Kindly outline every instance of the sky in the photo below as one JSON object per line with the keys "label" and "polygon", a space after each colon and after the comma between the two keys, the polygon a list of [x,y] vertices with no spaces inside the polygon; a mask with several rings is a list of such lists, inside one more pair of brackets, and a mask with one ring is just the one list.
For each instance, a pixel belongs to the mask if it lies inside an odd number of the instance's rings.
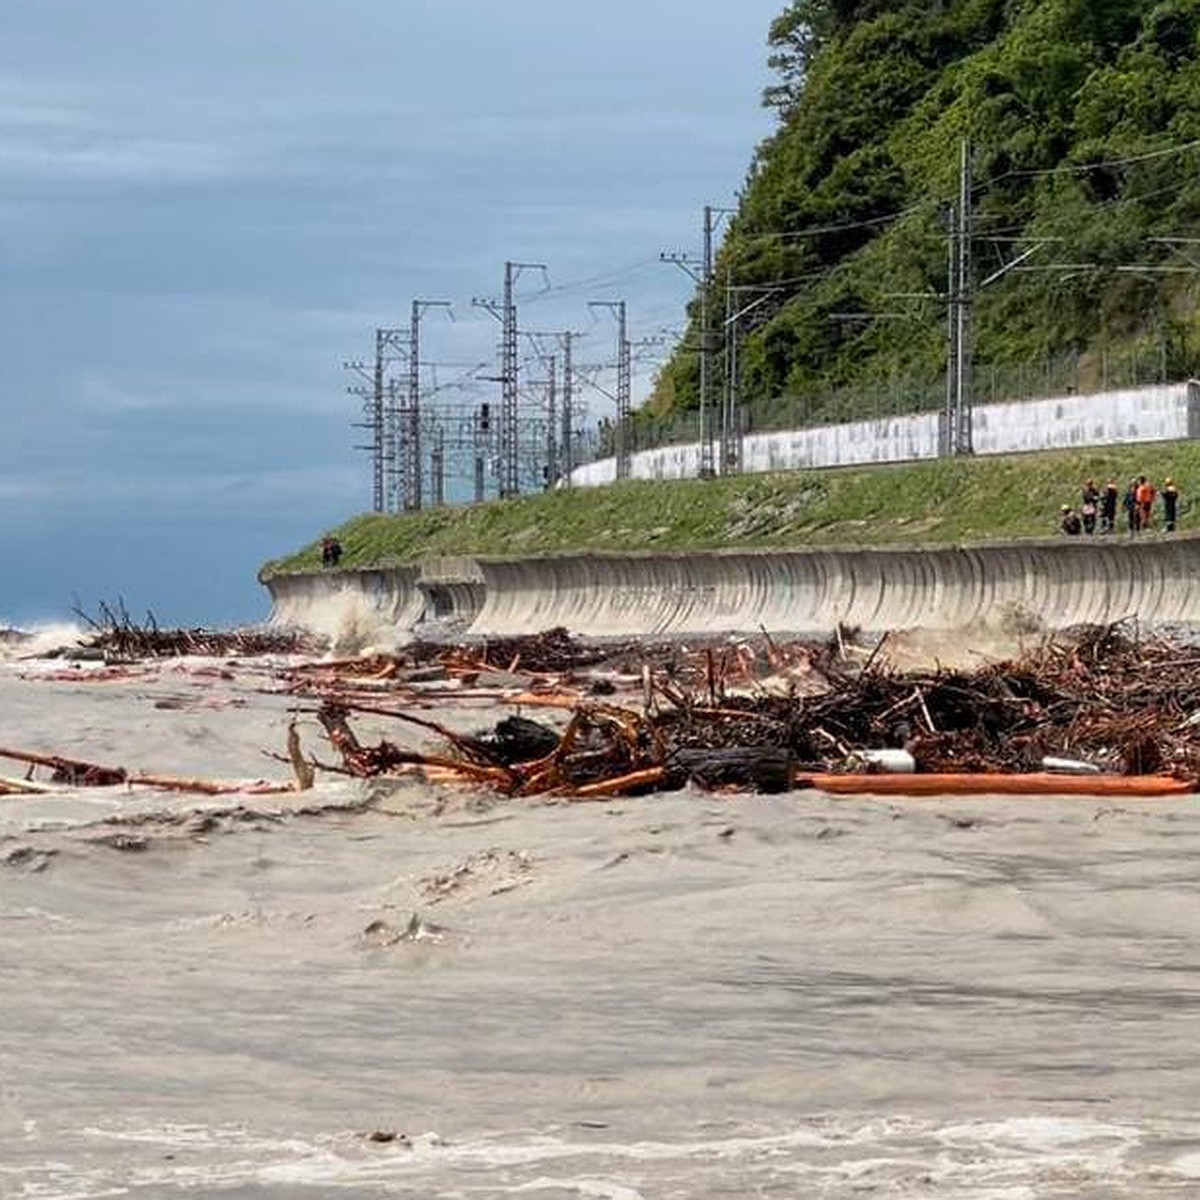
{"label": "sky", "polygon": [[[772,118],[761,106],[768,26],[785,0],[507,0],[2,0],[0,17],[0,625],[55,619],[122,598],[135,617],[151,610],[162,625],[222,625],[263,620],[269,607],[256,570],[371,505],[371,471],[344,362],[371,356],[375,326],[406,326],[413,298],[453,301],[453,321],[434,311],[423,322],[423,358],[451,404],[469,394],[450,387],[475,363],[494,365],[499,325],[471,299],[500,295],[506,259],[546,263],[548,278],[527,274],[519,292],[521,327],[582,330],[579,359],[599,363],[615,355],[613,320],[587,302],[625,299],[633,340],[679,331],[692,286],[682,271],[658,261],[661,251],[699,252],[702,206],[732,204]],[[639,365],[634,397],[649,389],[653,362]],[[592,391],[590,413],[603,416],[609,401]]]}

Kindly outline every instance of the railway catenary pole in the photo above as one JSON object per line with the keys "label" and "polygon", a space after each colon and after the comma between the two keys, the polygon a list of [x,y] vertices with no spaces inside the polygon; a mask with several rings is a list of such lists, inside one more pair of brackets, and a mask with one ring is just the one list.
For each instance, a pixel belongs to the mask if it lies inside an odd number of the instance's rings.
{"label": "railway catenary pole", "polygon": [[547,410],[546,465],[546,485],[548,489],[556,485],[558,477],[558,440],[559,436],[558,417],[557,382],[558,359],[556,355],[551,355],[546,358],[547,368],[547,383],[546,404]]}
{"label": "railway catenary pole", "polygon": [[972,255],[973,219],[971,149],[969,139],[963,139],[960,149],[959,191],[956,203],[949,208],[949,220],[947,332],[948,337],[946,399],[940,429],[939,450],[945,457],[973,454],[972,337],[972,318],[974,302],[974,285]]}
{"label": "railway catenary pole", "polygon": [[[726,346],[727,378],[722,420],[721,457],[721,474],[731,475],[741,473],[743,444],[740,404],[740,360],[741,320],[785,290],[782,286],[764,285],[750,285],[736,286],[726,284],[726,314],[723,329]],[[738,308],[739,296],[755,295],[758,297]]]}
{"label": "railway catenary pole", "polygon": [[562,476],[565,487],[571,487],[571,476],[574,465],[574,449],[573,426],[574,420],[573,341],[578,335],[571,331],[565,331],[561,336],[563,352],[563,390],[561,410],[562,430],[561,440],[563,465]]}
{"label": "railway catenary pole", "polygon": [[488,311],[501,321],[500,374],[492,380],[501,384],[501,408],[499,424],[499,491],[501,498],[516,497],[520,492],[520,452],[518,322],[515,298],[515,285],[521,273],[526,270],[547,271],[545,264],[507,261],[505,265],[504,289],[502,303],[476,298],[472,303]]}
{"label": "railway catenary pole", "polygon": [[450,312],[451,302],[414,299],[411,305],[409,337],[407,405],[400,426],[400,441],[397,451],[405,463],[401,474],[403,485],[400,503],[404,512],[418,511],[422,505],[422,467],[420,378],[421,374],[420,341],[420,327],[425,312],[432,308],[441,308]]}
{"label": "railway catenary pole", "polygon": [[373,508],[375,512],[384,512],[386,508],[386,474],[394,449],[390,434],[391,430],[385,409],[385,361],[386,329],[376,328],[371,412],[373,457]]}
{"label": "railway catenary pole", "polygon": [[434,507],[442,507],[445,502],[445,441],[443,428],[439,425],[434,431],[433,444],[431,455],[432,495],[432,503]]}
{"label": "railway catenary pole", "polygon": [[709,408],[709,380],[712,373],[709,360],[711,350],[709,312],[709,295],[713,266],[714,211],[712,205],[705,205],[703,212],[703,280],[701,288],[701,317],[700,341],[701,347],[699,389],[700,478],[711,478],[716,474],[715,467],[712,423]]}
{"label": "railway catenary pole", "polygon": [[957,354],[957,330],[958,236],[957,204],[951,204],[947,211],[948,243],[948,267],[946,316],[947,324],[947,361],[943,410],[939,424],[939,455],[945,458],[954,454],[954,431],[956,422]]}
{"label": "railway catenary pole", "polygon": [[973,455],[972,338],[973,292],[972,257],[972,170],[970,141],[964,137],[961,146],[960,171],[960,191],[958,207],[958,297],[956,370],[957,374],[954,449],[956,455]]}
{"label": "railway catenary pole", "polygon": [[395,407],[391,397],[387,370],[389,363],[403,358],[405,351],[403,339],[407,332],[401,329],[380,327],[375,329],[375,349],[373,362],[369,365],[360,361],[342,362],[343,369],[352,371],[362,380],[362,384],[349,386],[346,391],[362,399],[364,421],[352,423],[353,427],[367,431],[369,439],[366,445],[356,445],[355,449],[367,451],[372,458],[372,511],[384,512],[389,510],[392,497],[391,485],[395,477]]}
{"label": "railway catenary pole", "polygon": [[632,367],[631,362],[631,349],[627,327],[627,305],[625,300],[617,301],[589,301],[589,307],[607,309],[615,314],[618,328],[617,385],[615,401],[615,473],[617,479],[628,479],[631,474],[632,457],[630,432]]}
{"label": "railway catenary pole", "polygon": [[735,213],[736,209],[706,205],[703,209],[702,232],[702,254],[699,260],[686,254],[667,252],[660,253],[660,261],[677,266],[696,282],[700,295],[698,428],[700,455],[699,473],[701,478],[711,478],[715,476],[714,422],[711,414],[710,393],[712,375],[711,358],[714,348],[714,340],[710,326],[710,293],[713,273],[715,235],[721,219],[725,216]]}

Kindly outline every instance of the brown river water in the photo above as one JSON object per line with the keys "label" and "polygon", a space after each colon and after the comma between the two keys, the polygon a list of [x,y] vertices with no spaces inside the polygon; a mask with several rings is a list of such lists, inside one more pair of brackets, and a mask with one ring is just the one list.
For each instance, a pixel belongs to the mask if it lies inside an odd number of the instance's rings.
{"label": "brown river water", "polygon": [[[914,1197],[1011,1199],[1200,1196],[1200,811],[1194,800],[835,800],[811,794],[729,800],[696,793],[596,804],[516,802],[418,784],[328,782],[301,796],[195,799],[117,789],[0,802],[0,1196],[48,1200],[203,1196],[234,1200],[405,1197],[645,1200],[684,1197]],[[269,675],[201,679],[173,667],[138,682],[92,684],[21,679],[13,664],[0,667],[0,743],[179,773],[282,778],[287,770],[260,753],[283,748],[287,700],[257,692]],[[476,728],[495,713],[437,713]]]}

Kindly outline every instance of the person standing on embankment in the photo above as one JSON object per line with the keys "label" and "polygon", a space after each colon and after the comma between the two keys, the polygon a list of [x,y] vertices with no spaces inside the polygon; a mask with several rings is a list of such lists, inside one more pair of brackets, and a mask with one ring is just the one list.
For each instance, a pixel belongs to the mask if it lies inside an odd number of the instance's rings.
{"label": "person standing on embankment", "polygon": [[1126,515],[1129,533],[1134,536],[1140,529],[1140,512],[1137,495],[1139,485],[1137,479],[1131,479],[1127,488],[1122,502]]}
{"label": "person standing on embankment", "polygon": [[1101,500],[1101,532],[1105,534],[1111,534],[1115,532],[1116,516],[1119,498],[1119,489],[1115,479],[1110,479],[1106,487]]}
{"label": "person standing on embankment", "polygon": [[1095,533],[1100,494],[1093,479],[1088,479],[1082,490],[1082,500],[1080,512],[1082,520],[1083,532],[1089,536]]}
{"label": "person standing on embankment", "polygon": [[1139,530],[1147,530],[1152,523],[1154,503],[1157,497],[1157,490],[1147,477],[1143,475],[1139,477],[1136,495],[1137,504],[1139,509]]}
{"label": "person standing on embankment", "polygon": [[1178,504],[1179,495],[1177,487],[1172,478],[1166,478],[1162,493],[1162,498],[1164,514],[1164,528],[1166,532],[1171,533],[1175,532],[1177,524]]}

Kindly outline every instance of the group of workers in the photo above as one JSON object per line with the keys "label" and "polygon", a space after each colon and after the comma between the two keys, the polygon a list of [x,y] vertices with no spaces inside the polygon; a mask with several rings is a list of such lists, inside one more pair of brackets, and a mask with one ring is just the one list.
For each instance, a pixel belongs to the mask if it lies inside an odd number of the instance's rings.
{"label": "group of workers", "polygon": [[1091,478],[1084,483],[1079,509],[1064,504],[1061,509],[1060,528],[1068,536],[1092,535],[1097,532],[1097,521],[1101,535],[1116,532],[1118,507],[1123,511],[1130,536],[1154,528],[1156,504],[1161,501],[1163,530],[1168,533],[1176,532],[1178,516],[1179,491],[1172,477],[1165,479],[1161,492],[1143,475],[1130,480],[1123,494],[1116,480],[1110,479],[1102,491]]}

